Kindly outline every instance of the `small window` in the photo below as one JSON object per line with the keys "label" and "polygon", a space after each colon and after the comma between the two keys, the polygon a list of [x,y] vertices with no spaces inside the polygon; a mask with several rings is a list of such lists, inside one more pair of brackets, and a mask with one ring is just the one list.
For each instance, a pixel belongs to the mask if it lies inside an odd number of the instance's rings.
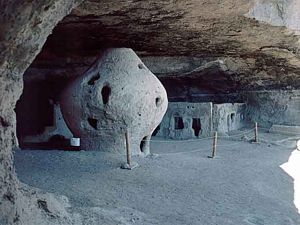
{"label": "small window", "polygon": [[184,127],[183,118],[181,117],[174,117],[175,126],[175,130],[179,130],[184,129]]}

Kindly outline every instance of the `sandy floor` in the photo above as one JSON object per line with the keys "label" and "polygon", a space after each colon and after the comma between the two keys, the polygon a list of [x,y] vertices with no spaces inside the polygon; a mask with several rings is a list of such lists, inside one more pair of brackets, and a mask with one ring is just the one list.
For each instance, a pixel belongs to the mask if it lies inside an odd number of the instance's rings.
{"label": "sandy floor", "polygon": [[[118,169],[125,160],[125,156],[119,156],[98,152],[30,151],[17,151],[14,156],[18,175],[21,181],[44,190],[69,197],[72,206],[72,210],[81,214],[85,224],[103,224],[107,225],[126,224],[193,225],[300,225],[300,217],[294,204],[294,180],[280,166],[288,161],[290,156],[294,149],[287,146],[273,145],[265,143],[253,144],[243,141],[219,140],[216,160],[207,157],[211,152],[211,140],[202,140],[195,142],[158,142],[152,143],[152,151],[156,156],[144,158],[134,157],[134,161],[139,163],[139,167],[131,171]],[[263,137],[268,140],[268,133]]]}

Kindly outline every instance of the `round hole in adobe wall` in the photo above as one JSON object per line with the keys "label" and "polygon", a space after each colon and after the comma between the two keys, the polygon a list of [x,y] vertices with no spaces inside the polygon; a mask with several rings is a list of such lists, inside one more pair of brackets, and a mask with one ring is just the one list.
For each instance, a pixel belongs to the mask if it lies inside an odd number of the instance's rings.
{"label": "round hole in adobe wall", "polygon": [[140,151],[144,153],[145,153],[147,148],[148,143],[147,142],[147,136],[146,136],[141,140],[140,145]]}
{"label": "round hole in adobe wall", "polygon": [[155,100],[156,107],[159,107],[162,103],[162,99],[159,97],[158,96]]}
{"label": "round hole in adobe wall", "polygon": [[93,118],[88,118],[88,122],[91,127],[95,130],[97,130],[98,126],[97,128],[98,120]]}
{"label": "round hole in adobe wall", "polygon": [[138,66],[139,69],[145,69],[144,65],[141,63],[139,63]]}
{"label": "round hole in adobe wall", "polygon": [[95,82],[100,79],[100,74],[95,74],[97,75],[92,76],[88,82],[88,85],[95,85]]}
{"label": "round hole in adobe wall", "polygon": [[109,85],[107,83],[102,89],[101,91],[102,99],[103,104],[107,104],[109,102],[109,98],[111,93],[111,89]]}

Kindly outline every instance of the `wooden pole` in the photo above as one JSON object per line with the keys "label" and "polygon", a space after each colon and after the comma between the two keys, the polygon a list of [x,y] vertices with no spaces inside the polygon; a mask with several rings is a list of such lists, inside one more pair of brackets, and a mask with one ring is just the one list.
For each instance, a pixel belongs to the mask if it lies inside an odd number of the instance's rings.
{"label": "wooden pole", "polygon": [[131,153],[130,142],[129,133],[127,130],[125,134],[126,144],[126,151],[127,159],[127,163],[130,169],[131,167]]}
{"label": "wooden pole", "polygon": [[258,140],[258,124],[259,123],[255,122],[255,141],[257,144]]}
{"label": "wooden pole", "polygon": [[210,158],[214,158],[216,155],[217,141],[217,135],[218,137],[217,132],[214,132],[213,147],[212,153],[212,157]]}

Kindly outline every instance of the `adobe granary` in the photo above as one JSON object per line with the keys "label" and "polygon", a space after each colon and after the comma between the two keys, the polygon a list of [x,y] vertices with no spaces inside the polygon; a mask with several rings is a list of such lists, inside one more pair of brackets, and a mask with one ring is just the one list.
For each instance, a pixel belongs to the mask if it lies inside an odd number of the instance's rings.
{"label": "adobe granary", "polygon": [[[153,132],[160,122],[167,109],[168,101],[166,91],[160,82],[142,62],[131,49],[121,48],[106,50],[88,71],[71,83],[62,94],[61,101],[62,113],[68,125],[75,136],[82,139],[82,149],[116,152],[124,154],[126,152],[124,143],[126,131],[130,136],[130,140],[133,154],[142,154],[146,155],[150,153],[149,144],[150,139]],[[144,146],[143,141],[149,143]],[[143,145],[142,149],[139,145]]]}

